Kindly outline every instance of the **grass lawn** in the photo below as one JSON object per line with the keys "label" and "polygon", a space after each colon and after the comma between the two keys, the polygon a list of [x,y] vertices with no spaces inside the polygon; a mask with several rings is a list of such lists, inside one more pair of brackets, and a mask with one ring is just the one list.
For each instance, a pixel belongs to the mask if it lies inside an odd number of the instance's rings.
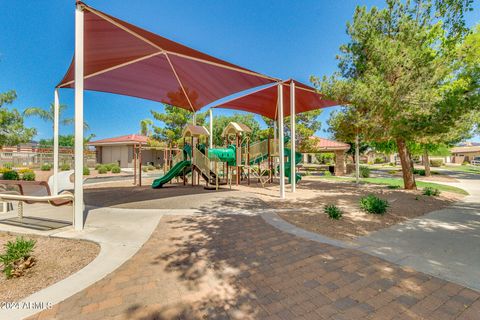
{"label": "grass lawn", "polygon": [[480,166],[464,165],[460,166],[447,166],[441,167],[448,170],[461,172],[472,173],[480,174]]}
{"label": "grass lawn", "polygon": [[[442,191],[455,193],[463,195],[468,195],[468,192],[460,188],[436,183],[426,182],[420,181],[416,181],[418,187],[421,188],[429,187],[436,188]],[[381,184],[386,185],[403,187],[403,180],[396,178],[362,178],[359,180],[363,183]],[[318,178],[325,179],[330,179],[342,181],[355,181],[355,177],[346,177],[326,176],[322,176]]]}

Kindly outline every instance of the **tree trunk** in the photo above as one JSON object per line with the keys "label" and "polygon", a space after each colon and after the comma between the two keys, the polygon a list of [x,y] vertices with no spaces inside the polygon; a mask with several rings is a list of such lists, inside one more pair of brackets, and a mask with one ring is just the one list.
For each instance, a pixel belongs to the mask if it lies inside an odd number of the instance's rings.
{"label": "tree trunk", "polygon": [[411,158],[409,153],[404,139],[400,138],[396,139],[399,156],[401,161],[402,171],[404,183],[404,188],[408,190],[416,189],[416,185],[413,173],[412,164]]}
{"label": "tree trunk", "polygon": [[426,177],[430,177],[431,176],[430,163],[428,151],[425,147],[423,157],[424,168],[425,170],[425,175]]}

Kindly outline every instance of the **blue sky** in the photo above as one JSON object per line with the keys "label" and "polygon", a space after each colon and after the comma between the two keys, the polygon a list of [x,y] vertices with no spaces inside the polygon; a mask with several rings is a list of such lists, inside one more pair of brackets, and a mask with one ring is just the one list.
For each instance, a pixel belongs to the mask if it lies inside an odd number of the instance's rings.
{"label": "blue sky", "polygon": [[[275,1],[231,0],[227,1],[199,0],[182,1],[144,0],[131,1],[123,0],[112,1],[90,0],[87,4],[121,19],[191,47],[244,67],[279,78],[294,78],[306,83],[311,75],[329,75],[336,70],[335,56],[340,45],[348,40],[345,34],[345,24],[352,16],[356,5],[383,6],[384,0],[351,0],[333,1],[329,0]],[[13,106],[21,110],[30,106],[47,107],[53,100],[53,89],[66,72],[73,54],[74,46],[74,1],[28,0],[0,0],[0,19],[2,27],[0,34],[0,93],[14,88],[19,96]],[[140,119],[151,118],[150,110],[163,111],[160,103],[105,93],[85,92],[85,119],[92,129],[85,134],[94,133],[98,138],[102,138],[138,132]],[[37,119],[31,118],[26,120],[27,125],[39,129],[36,139],[51,137],[51,125]],[[59,99],[70,107],[66,116],[73,116],[73,89],[61,89]],[[469,27],[480,20],[480,10],[476,9],[466,17]],[[331,109],[327,109],[321,114],[322,129],[326,129],[326,120]],[[73,127],[61,127],[61,134],[72,133]],[[329,136],[321,130],[318,135]],[[232,111],[215,111],[228,114]]]}

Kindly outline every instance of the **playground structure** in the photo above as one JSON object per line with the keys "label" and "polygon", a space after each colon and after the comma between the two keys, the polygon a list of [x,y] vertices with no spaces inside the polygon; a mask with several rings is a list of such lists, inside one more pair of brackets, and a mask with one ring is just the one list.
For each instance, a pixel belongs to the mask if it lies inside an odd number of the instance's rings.
{"label": "playground structure", "polygon": [[[154,180],[151,188],[159,188],[176,178],[182,178],[184,186],[188,181],[187,175],[191,173],[191,184],[200,184],[200,176],[206,183],[205,188],[219,189],[219,185],[226,184],[231,185],[233,180],[237,186],[246,180],[249,186],[251,177],[256,178],[264,187],[266,183],[272,183],[275,175],[279,168],[275,168],[275,158],[279,157],[278,146],[275,139],[266,139],[250,144],[250,137],[251,129],[246,125],[234,122],[230,122],[224,129],[222,134],[225,144],[223,148],[210,148],[206,146],[210,133],[204,126],[188,125],[183,129],[183,150],[173,158],[170,169],[161,177]],[[291,184],[291,164],[290,149],[284,148],[287,158],[285,175]],[[302,160],[302,155],[296,151],[294,160],[296,165]],[[301,180],[301,175],[295,172],[295,183]],[[205,138],[205,143],[202,143],[202,138]]]}

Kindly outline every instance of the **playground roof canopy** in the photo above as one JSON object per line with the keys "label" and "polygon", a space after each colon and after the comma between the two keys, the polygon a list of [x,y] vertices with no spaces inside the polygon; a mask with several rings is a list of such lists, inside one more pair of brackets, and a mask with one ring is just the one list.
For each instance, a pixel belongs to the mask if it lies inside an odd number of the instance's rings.
{"label": "playground roof canopy", "polygon": [[[169,104],[195,112],[205,105],[224,97],[247,89],[274,82],[278,80],[213,57],[147,31],[97,10],[77,0],[77,5],[82,6],[84,11],[84,89],[107,92],[137,97]],[[74,88],[74,60],[72,60],[69,69],[57,87],[62,88]]]}
{"label": "playground roof canopy", "polygon": [[242,123],[232,122],[230,122],[224,129],[222,133],[222,136],[226,136],[230,134],[234,134],[239,133],[241,134],[246,133],[250,133],[252,132],[251,128],[246,125]]}
{"label": "playground roof canopy", "polygon": [[[274,84],[269,86],[261,88],[245,95],[233,98],[212,107],[240,110],[255,113],[276,120],[278,115],[277,103],[278,99],[278,87]],[[281,82],[283,87],[283,94],[284,116],[290,116],[290,86],[293,81],[295,84],[295,114],[337,105],[340,103],[332,100],[324,99],[322,95],[317,92],[315,88],[309,86],[295,80],[290,79]]]}
{"label": "playground roof canopy", "polygon": [[205,136],[209,136],[210,134],[208,130],[203,126],[189,124],[185,126],[182,133],[182,137],[189,137],[193,136],[194,137]]}

